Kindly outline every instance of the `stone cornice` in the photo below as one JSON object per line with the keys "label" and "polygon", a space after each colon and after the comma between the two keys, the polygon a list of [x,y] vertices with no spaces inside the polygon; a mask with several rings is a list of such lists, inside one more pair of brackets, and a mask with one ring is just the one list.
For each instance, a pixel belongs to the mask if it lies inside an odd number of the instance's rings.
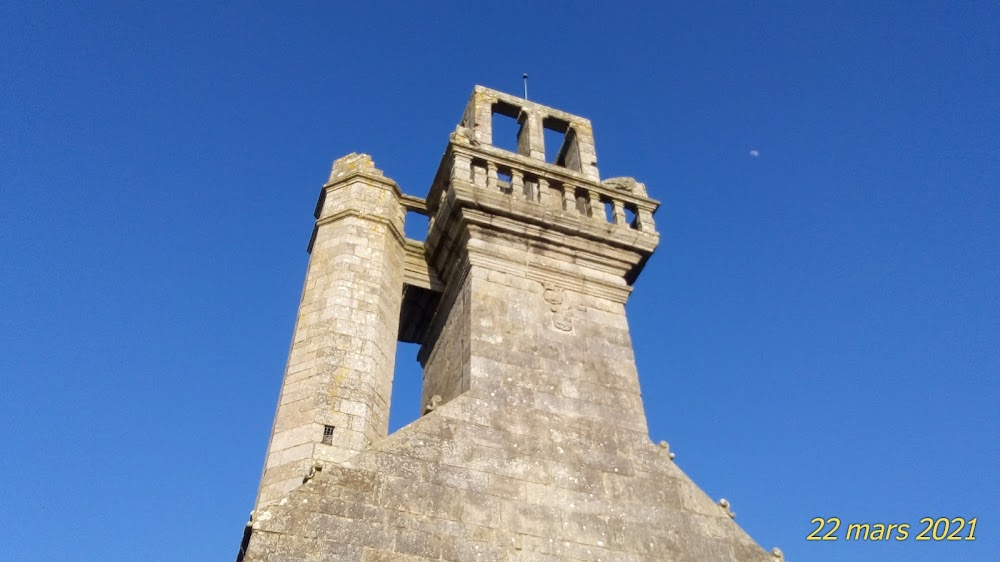
{"label": "stone cornice", "polygon": [[404,247],[407,243],[404,233],[400,231],[392,221],[384,217],[363,213],[355,209],[347,209],[316,220],[307,248],[307,252],[311,253],[319,228],[322,226],[333,223],[348,217],[353,217],[385,225],[396,240]]}
{"label": "stone cornice", "polygon": [[384,188],[391,190],[396,197],[398,201],[402,202],[404,195],[396,182],[388,178],[363,171],[353,171],[340,177],[335,181],[329,182],[323,185],[314,211],[314,216],[319,219],[323,206],[326,193],[348,186],[355,180],[360,179],[369,184],[377,184]]}
{"label": "stone cornice", "polygon": [[[554,230],[553,225],[542,220],[527,224],[522,214],[498,212],[488,205],[474,204],[452,190],[446,204],[437,215],[426,244],[429,262],[450,285],[455,273],[449,270],[458,263],[467,261],[473,265],[504,272],[516,269],[523,271],[528,278],[624,303],[631,291],[630,286],[656,244],[656,235],[643,234],[640,247],[628,244],[612,245],[604,238],[592,239],[579,235],[580,225],[575,232],[559,232]],[[533,251],[544,257],[514,264],[502,252],[504,237],[528,254]],[[480,191],[471,186],[467,188]]]}

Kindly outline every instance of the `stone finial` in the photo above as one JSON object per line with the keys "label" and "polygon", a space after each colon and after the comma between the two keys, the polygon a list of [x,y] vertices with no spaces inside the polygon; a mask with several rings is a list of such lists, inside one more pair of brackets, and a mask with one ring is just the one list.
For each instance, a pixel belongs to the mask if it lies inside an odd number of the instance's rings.
{"label": "stone finial", "polygon": [[665,441],[660,441],[658,445],[660,449],[660,453],[666,455],[670,460],[674,459],[676,455],[672,452],[671,452],[669,448],[669,444]]}
{"label": "stone finial", "polygon": [[329,179],[332,182],[353,173],[364,173],[377,176],[383,176],[383,172],[375,167],[374,163],[371,156],[367,154],[351,153],[334,161]]}
{"label": "stone finial", "polygon": [[736,513],[731,510],[729,501],[724,498],[719,500],[718,504],[725,512],[730,518],[735,519]]}
{"label": "stone finial", "polygon": [[774,547],[771,552],[772,556],[777,560],[781,562],[784,562],[784,556],[782,551],[778,547]]}

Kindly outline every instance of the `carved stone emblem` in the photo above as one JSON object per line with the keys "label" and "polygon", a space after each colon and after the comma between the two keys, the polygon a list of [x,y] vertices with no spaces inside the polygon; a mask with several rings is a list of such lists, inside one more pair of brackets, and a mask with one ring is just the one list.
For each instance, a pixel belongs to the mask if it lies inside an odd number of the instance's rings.
{"label": "carved stone emblem", "polygon": [[556,313],[553,318],[553,325],[559,330],[567,332],[572,331],[573,327],[572,318],[567,315]]}
{"label": "carved stone emblem", "polygon": [[552,306],[550,307],[553,312],[556,312],[557,307],[563,303],[564,297],[564,293],[563,289],[557,287],[545,286],[543,293],[543,299]]}
{"label": "carved stone emblem", "polygon": [[581,310],[586,310],[582,305],[572,306],[566,302],[566,291],[561,287],[543,283],[543,298],[549,305],[549,309],[553,313],[552,322],[553,326],[557,329],[564,332],[571,332],[573,329],[573,318],[571,313],[574,309]]}

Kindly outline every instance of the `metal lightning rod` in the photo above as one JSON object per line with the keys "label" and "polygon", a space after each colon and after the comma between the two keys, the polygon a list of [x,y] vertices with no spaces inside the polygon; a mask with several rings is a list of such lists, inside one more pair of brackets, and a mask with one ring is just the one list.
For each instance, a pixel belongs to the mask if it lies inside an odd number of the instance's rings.
{"label": "metal lightning rod", "polygon": [[522,77],[523,77],[524,99],[527,100],[528,98],[528,74],[524,73]]}

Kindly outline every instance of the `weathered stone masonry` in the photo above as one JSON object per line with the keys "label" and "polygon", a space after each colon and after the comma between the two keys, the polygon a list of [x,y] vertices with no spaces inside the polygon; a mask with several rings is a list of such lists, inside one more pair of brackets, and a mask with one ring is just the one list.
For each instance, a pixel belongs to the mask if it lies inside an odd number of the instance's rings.
{"label": "weathered stone masonry", "polygon": [[[338,159],[318,203],[308,271],[257,502],[239,555],[242,561],[581,561],[774,561],[780,554],[766,553],[735,524],[727,508],[714,503],[675,465],[667,448],[650,443],[624,307],[633,283],[659,241],[652,216],[658,205],[633,178],[600,179],[591,125],[586,119],[477,86],[460,124],[452,135],[426,201],[405,195],[362,154]],[[386,434],[395,344],[397,340],[419,342],[424,381],[420,419],[390,435]],[[494,147],[491,124],[494,112],[519,120],[517,154]],[[431,218],[425,243],[404,239],[402,227],[406,211],[425,213]],[[562,147],[544,147],[543,127],[565,134]],[[546,150],[555,151],[554,163],[545,162]]]}

